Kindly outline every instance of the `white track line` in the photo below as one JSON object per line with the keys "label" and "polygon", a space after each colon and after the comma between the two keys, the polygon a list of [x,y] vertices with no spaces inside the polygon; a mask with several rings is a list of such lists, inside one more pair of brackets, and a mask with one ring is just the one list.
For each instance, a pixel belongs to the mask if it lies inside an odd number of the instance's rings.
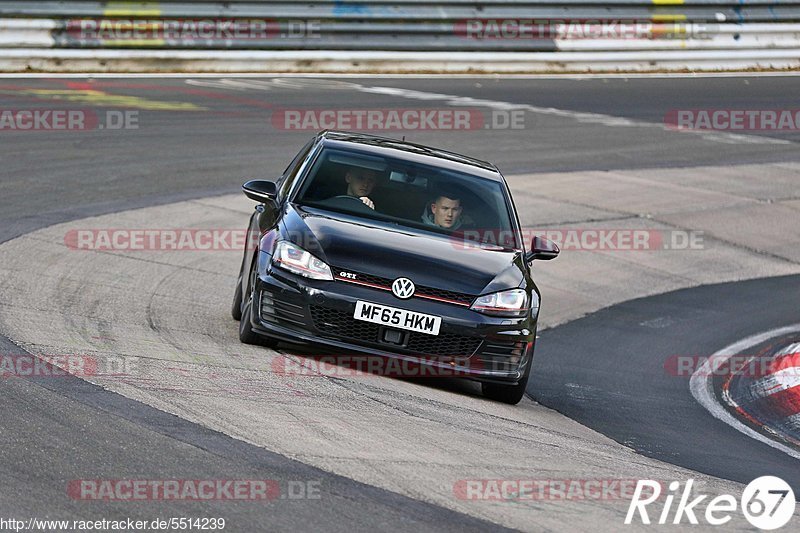
{"label": "white track line", "polygon": [[[441,101],[450,106],[474,106],[502,110],[522,110],[537,114],[554,116],[575,120],[581,123],[597,124],[608,127],[643,127],[669,131],[664,123],[657,123],[598,113],[577,111],[548,107],[543,107],[504,101],[485,99],[391,87],[369,86],[361,86],[357,84],[351,84],[354,89],[364,92],[424,101]],[[732,133],[720,131],[692,130],[681,130],[676,133],[691,135],[696,135],[708,141],[727,143],[768,144],[792,144],[792,141],[739,133]]]}
{"label": "white track line", "polygon": [[[393,97],[425,101],[441,101],[450,106],[475,106],[506,111],[511,110],[527,111],[535,114],[555,116],[584,123],[597,124],[608,127],[644,127],[668,131],[666,124],[661,122],[657,123],[604,114],[530,105],[498,100],[484,99],[448,94],[414,90],[392,87],[370,86],[349,82],[339,82],[342,89],[348,88],[362,92],[385,95]],[[744,133],[735,133],[722,131],[694,130],[680,130],[676,133],[687,135],[695,135],[707,141],[731,144],[792,145],[794,141]],[[252,89],[259,90],[270,90],[269,83],[259,87],[256,82],[232,79],[235,75],[188,76],[184,83],[195,85],[234,90]],[[213,78],[209,81],[194,81],[194,77],[201,78]],[[291,80],[285,79],[283,85],[291,88]],[[272,81],[280,83],[284,76],[280,76]],[[307,75],[301,77],[314,79],[317,75]],[[183,77],[181,74],[173,77]]]}
{"label": "white track line", "polygon": [[795,458],[800,460],[800,452],[766,437],[740,422],[717,402],[713,390],[713,379],[714,371],[726,362],[728,358],[774,337],[800,331],[800,323],[771,330],[747,337],[716,352],[697,369],[690,379],[690,390],[695,399],[716,418],[724,422],[747,436],[764,443]]}

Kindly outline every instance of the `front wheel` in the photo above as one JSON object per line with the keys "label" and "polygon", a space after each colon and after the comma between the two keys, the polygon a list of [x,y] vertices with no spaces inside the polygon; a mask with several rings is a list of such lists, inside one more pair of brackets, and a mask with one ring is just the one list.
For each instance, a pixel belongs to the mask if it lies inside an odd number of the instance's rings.
{"label": "front wheel", "polygon": [[258,336],[252,329],[251,319],[252,299],[251,299],[245,304],[240,321],[239,332],[239,337],[241,342],[247,344],[258,344]]}
{"label": "front wheel", "polygon": [[251,317],[252,311],[252,296],[245,305],[240,322],[239,329],[239,337],[241,342],[246,344],[257,345],[273,348],[277,347],[278,341],[258,334],[252,329]]}
{"label": "front wheel", "polygon": [[[518,404],[524,396],[531,372],[534,352],[534,348],[531,348],[526,366],[524,372],[524,377],[515,385],[508,385],[493,383],[487,383],[485,382],[481,384],[483,395],[492,400],[513,405]],[[534,330],[534,339],[536,333]]]}
{"label": "front wheel", "polygon": [[[248,289],[249,293],[248,298],[241,310],[239,329],[239,337],[241,342],[246,344],[266,346],[272,348],[277,347],[278,341],[258,334],[252,329],[252,322],[253,304],[254,300],[253,295],[257,273],[257,263],[254,261],[250,275],[251,283]],[[237,293],[241,294],[241,290]],[[234,298],[234,306],[236,302]]]}
{"label": "front wheel", "polygon": [[492,400],[513,405],[518,404],[524,396],[529,376],[527,376],[516,385],[504,385],[492,383],[482,383],[482,392],[484,396]]}
{"label": "front wheel", "polygon": [[234,320],[239,321],[242,319],[242,305],[243,301],[242,296],[242,279],[240,275],[237,283],[235,292],[232,303],[231,314]]}

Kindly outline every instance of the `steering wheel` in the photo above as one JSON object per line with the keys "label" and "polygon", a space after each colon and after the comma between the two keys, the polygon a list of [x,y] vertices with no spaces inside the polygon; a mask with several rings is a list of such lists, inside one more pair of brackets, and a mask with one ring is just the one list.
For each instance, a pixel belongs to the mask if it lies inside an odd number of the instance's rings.
{"label": "steering wheel", "polygon": [[363,204],[363,201],[358,197],[353,196],[349,195],[339,195],[332,198],[333,199],[337,199],[341,198],[345,199],[349,199],[357,201]]}
{"label": "steering wheel", "polygon": [[326,201],[331,207],[336,206],[352,211],[364,213],[374,213],[373,209],[365,204],[360,198],[348,195],[339,195],[330,198]]}

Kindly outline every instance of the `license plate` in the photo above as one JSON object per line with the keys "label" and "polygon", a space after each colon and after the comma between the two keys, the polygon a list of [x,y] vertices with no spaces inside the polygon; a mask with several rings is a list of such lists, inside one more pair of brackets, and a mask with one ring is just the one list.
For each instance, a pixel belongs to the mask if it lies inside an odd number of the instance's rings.
{"label": "license plate", "polygon": [[388,326],[400,329],[424,333],[438,336],[441,324],[441,317],[434,316],[411,311],[363,301],[357,301],[354,315],[354,319]]}

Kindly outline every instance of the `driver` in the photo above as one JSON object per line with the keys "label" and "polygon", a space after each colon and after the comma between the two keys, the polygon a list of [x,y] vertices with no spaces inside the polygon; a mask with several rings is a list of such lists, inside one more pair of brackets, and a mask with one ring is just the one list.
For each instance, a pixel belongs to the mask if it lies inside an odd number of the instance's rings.
{"label": "driver", "polygon": [[374,170],[362,167],[352,167],[347,172],[345,176],[345,180],[347,184],[347,195],[359,198],[366,206],[374,210],[375,206],[374,202],[369,197],[375,186],[379,176],[378,172]]}

